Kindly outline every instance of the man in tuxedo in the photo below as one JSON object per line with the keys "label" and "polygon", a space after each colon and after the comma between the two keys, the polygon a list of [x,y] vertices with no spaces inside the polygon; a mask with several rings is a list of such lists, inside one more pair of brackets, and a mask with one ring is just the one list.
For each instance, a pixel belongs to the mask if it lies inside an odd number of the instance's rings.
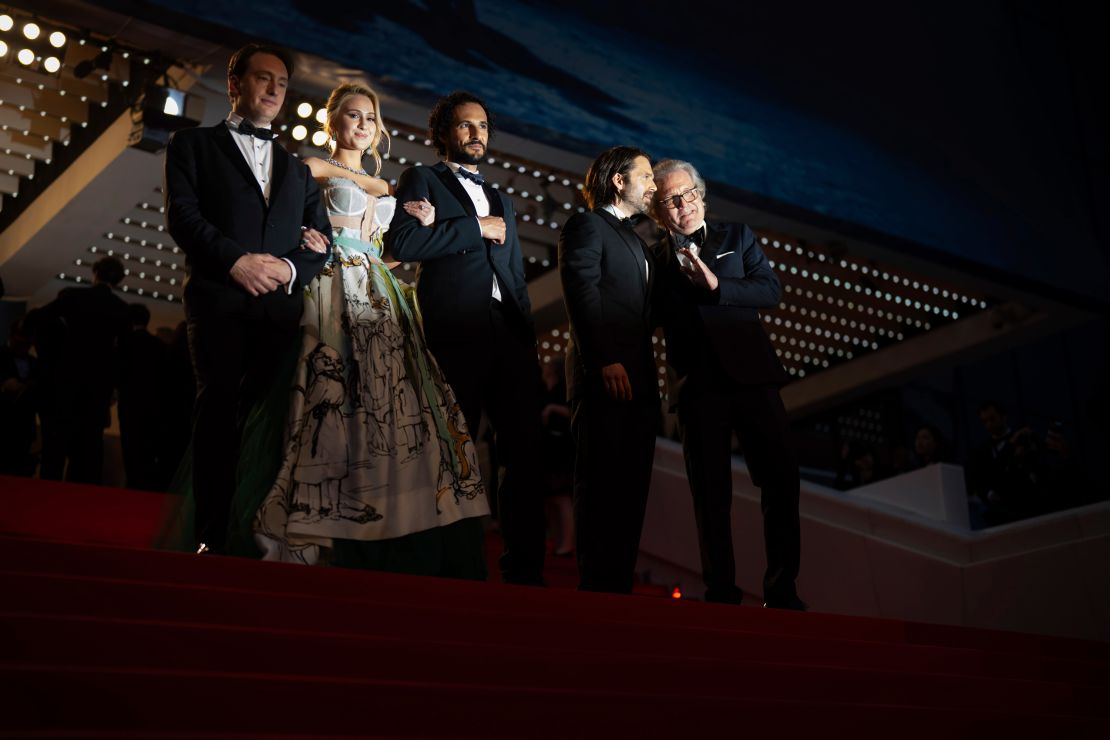
{"label": "man in tuxedo", "polygon": [[799,514],[799,471],[789,438],[789,425],[779,391],[787,377],[761,324],[757,309],[777,306],[781,291],[779,282],[749,227],[738,223],[709,224],[705,219],[705,183],[692,164],[666,159],[655,166],[656,218],[667,233],[655,250],[661,257],[661,308],[671,375],[670,402],[677,408],[687,473],[693,495],[707,601],[739,604],[743,595],[736,585],[731,526],[731,440],[734,430],[740,442],[754,483],[761,488],[767,568],[763,583],[765,607],[804,609],[795,589],[800,553]]}
{"label": "man in tuxedo", "polygon": [[178,131],[170,141],[166,155],[164,187],[168,230],[186,255],[189,275],[183,289],[190,349],[198,386],[193,431],[193,486],[196,503],[195,532],[200,551],[222,551],[226,542],[229,508],[234,489],[243,423],[249,410],[274,379],[273,372],[286,352],[293,351],[303,304],[302,287],[318,273],[326,258],[330,228],[318,187],[305,166],[274,142],[270,124],[280,111],[292,71],[291,61],[283,50],[251,44],[232,55],[228,69],[229,117],[215,126]]}
{"label": "man in tuxedo", "polygon": [[648,213],[655,188],[649,157],[636,147],[618,146],[601,153],[586,173],[584,195],[591,210],[569,218],[560,235],[558,249],[560,276],[572,333],[567,350],[568,395],[572,410],[572,432],[576,447],[574,503],[580,590],[631,592],[651,474],[659,412],[658,380],[652,349],[651,293],[656,277],[648,250],[632,229],[631,217]]}
{"label": "man in tuxedo", "polygon": [[385,237],[385,246],[396,260],[419,262],[416,285],[426,342],[452,387],[472,435],[476,433],[484,410],[494,430],[498,457],[506,470],[498,492],[498,510],[505,547],[501,560],[502,579],[510,583],[541,585],[545,543],[543,511],[539,390],[540,383],[535,334],[511,199],[489,186],[479,172],[493,128],[486,105],[467,92],[455,92],[439,100],[429,116],[429,135],[444,160],[432,166],[414,166],[403,173],[395,190],[398,202],[427,200],[435,209],[435,223],[427,227],[399,208]]}

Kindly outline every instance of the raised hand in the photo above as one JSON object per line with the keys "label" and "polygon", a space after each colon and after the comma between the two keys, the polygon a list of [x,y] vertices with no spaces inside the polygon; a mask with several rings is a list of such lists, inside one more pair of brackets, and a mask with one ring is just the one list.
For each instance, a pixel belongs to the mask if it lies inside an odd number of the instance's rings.
{"label": "raised hand", "polygon": [[717,277],[702,260],[687,248],[678,249],[678,253],[684,256],[689,261],[685,264],[680,264],[681,271],[688,276],[697,285],[714,291],[718,286],[719,282]]}

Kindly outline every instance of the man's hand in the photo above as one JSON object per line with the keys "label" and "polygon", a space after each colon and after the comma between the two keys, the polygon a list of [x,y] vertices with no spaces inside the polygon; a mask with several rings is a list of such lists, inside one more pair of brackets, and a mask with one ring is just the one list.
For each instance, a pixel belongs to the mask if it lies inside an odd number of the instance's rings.
{"label": "man's hand", "polygon": [[329,245],[328,239],[315,229],[302,227],[302,238],[300,242],[300,248],[303,250],[310,250],[319,253],[326,253]]}
{"label": "man's hand", "polygon": [[233,265],[230,271],[231,278],[253,296],[258,296],[272,291],[288,283],[292,276],[292,271],[288,264],[283,260],[268,254],[252,253],[241,256]]}
{"label": "man's hand", "polygon": [[489,239],[498,244],[504,244],[506,236],[506,227],[504,218],[493,216],[479,218],[482,238]]}
{"label": "man's hand", "polygon": [[678,253],[684,256],[689,261],[684,265],[680,263],[680,270],[689,277],[694,284],[709,290],[715,290],[718,286],[719,282],[716,276],[700,258],[695,255],[688,248],[678,249]]}
{"label": "man's hand", "polygon": [[621,363],[614,363],[601,368],[601,374],[603,385],[607,394],[615,400],[632,401],[632,390],[626,370]]}

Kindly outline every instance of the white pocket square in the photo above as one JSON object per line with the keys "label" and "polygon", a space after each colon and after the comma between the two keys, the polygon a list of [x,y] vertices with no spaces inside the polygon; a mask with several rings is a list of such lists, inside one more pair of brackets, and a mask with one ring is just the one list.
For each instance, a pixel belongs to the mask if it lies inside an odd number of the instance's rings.
{"label": "white pocket square", "polygon": [[719,259],[728,255],[733,254],[736,250],[732,250],[727,252],[721,253],[716,255],[716,258]]}

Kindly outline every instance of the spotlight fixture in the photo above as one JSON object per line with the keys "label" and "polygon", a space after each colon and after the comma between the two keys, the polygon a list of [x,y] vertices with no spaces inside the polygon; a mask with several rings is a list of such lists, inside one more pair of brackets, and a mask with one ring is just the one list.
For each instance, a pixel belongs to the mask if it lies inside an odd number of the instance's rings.
{"label": "spotlight fixture", "polygon": [[312,141],[313,145],[318,147],[322,147],[328,142],[329,138],[327,134],[323,131],[316,131],[312,137]]}
{"label": "spotlight fixture", "polygon": [[61,62],[57,57],[49,56],[43,62],[43,67],[46,72],[53,74],[59,71],[61,67]]}
{"label": "spotlight fixture", "polygon": [[6,14],[0,14],[0,31],[10,31],[14,26],[14,21],[11,16],[5,13]]}
{"label": "spotlight fixture", "polygon": [[4,41],[0,40],[0,58],[6,55],[8,51],[8,45]]}
{"label": "spotlight fixture", "polygon": [[41,32],[40,26],[32,22],[27,22],[23,28],[23,33],[26,38],[30,40],[34,40],[38,38]]}
{"label": "spotlight fixture", "polygon": [[33,51],[27,48],[23,48],[18,52],[17,57],[18,61],[23,65],[28,66],[34,62],[35,56]]}
{"label": "spotlight fixture", "polygon": [[66,42],[66,35],[60,31],[53,31],[49,37],[49,43],[55,48],[60,48],[64,46]]}
{"label": "spotlight fixture", "polygon": [[292,130],[292,136],[295,140],[299,141],[303,141],[307,136],[307,128],[303,125],[297,124]]}
{"label": "spotlight fixture", "polygon": [[296,111],[298,116],[302,118],[307,118],[312,115],[313,108],[311,104],[307,102],[303,102],[298,105]]}

